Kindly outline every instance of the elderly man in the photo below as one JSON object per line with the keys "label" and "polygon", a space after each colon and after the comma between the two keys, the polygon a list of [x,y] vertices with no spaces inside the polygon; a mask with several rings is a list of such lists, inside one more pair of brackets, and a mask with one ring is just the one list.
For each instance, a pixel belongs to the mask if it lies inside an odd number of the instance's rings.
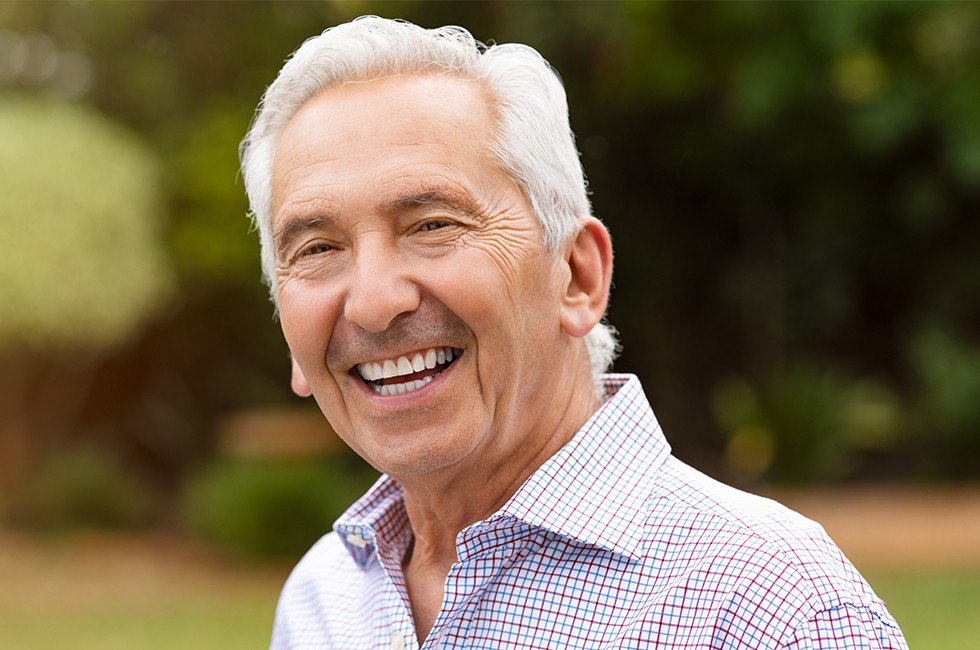
{"label": "elderly man", "polygon": [[433,29],[372,17],[335,27],[301,46],[268,89],[241,150],[244,178],[260,232],[264,265],[292,356],[292,390],[313,398],[344,441],[385,475],[301,561],[285,585],[277,611],[272,644],[275,648],[905,648],[900,631],[880,600],[818,526],[774,503],[720,485],[673,458],[636,377],[604,374],[616,349],[610,328],[603,324],[612,271],[611,237],[591,212],[560,82],[538,53],[522,45],[483,46],[460,28]]}

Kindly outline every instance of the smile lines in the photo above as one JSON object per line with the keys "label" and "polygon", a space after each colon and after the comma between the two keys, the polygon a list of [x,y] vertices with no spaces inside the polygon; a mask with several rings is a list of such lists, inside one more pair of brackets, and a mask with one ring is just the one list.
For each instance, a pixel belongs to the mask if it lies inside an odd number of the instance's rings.
{"label": "smile lines", "polygon": [[429,349],[410,356],[401,356],[396,359],[388,359],[377,362],[368,362],[356,365],[357,372],[376,393],[386,396],[408,393],[417,390],[430,382],[463,353],[459,349],[447,347]]}

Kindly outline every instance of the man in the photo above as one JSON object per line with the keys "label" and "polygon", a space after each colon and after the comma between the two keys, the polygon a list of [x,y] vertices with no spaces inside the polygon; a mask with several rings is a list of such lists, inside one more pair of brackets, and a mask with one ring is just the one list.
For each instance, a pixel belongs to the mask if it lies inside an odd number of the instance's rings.
{"label": "man", "polygon": [[540,54],[521,45],[482,46],[459,27],[434,30],[372,17],[336,27],[302,45],[267,91],[242,149],[243,175],[260,231],[264,264],[292,356],[292,389],[314,398],[341,438],[385,475],[299,563],[283,589],[271,644],[277,648],[905,648],[900,632],[884,606],[818,526],[777,505],[718,484],[672,457],[636,377],[605,374],[616,345],[603,320],[612,276],[610,235],[591,213],[560,83]]}

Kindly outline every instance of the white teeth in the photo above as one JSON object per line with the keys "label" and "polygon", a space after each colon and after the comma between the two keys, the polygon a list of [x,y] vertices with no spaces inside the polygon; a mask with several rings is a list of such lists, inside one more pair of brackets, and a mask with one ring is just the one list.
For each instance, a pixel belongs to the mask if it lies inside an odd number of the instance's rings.
{"label": "white teeth", "polygon": [[368,381],[376,381],[383,378],[383,370],[381,364],[370,362],[358,365],[358,372],[362,378]]}
{"label": "white teeth", "polygon": [[[376,382],[383,379],[391,379],[405,376],[428,369],[435,369],[437,365],[441,365],[452,361],[458,354],[452,347],[430,348],[423,353],[415,353],[412,357],[402,356],[395,359],[388,359],[381,362],[366,362],[357,366],[357,372],[365,380],[369,382]],[[422,379],[398,383],[388,383],[382,386],[372,385],[373,389],[378,393],[386,396],[407,393],[418,389],[430,382],[435,376],[429,376]]]}
{"label": "white teeth", "polygon": [[412,364],[406,357],[403,356],[398,358],[397,365],[398,375],[412,374],[414,371]]}
{"label": "white teeth", "polygon": [[385,360],[383,367],[383,378],[389,378],[394,377],[398,375],[398,369],[394,361],[390,360]]}
{"label": "white teeth", "polygon": [[409,382],[394,384],[389,384],[378,386],[371,386],[375,391],[384,396],[390,396],[398,394],[403,394],[412,392],[418,389],[432,381],[433,377],[426,377],[422,379]]}

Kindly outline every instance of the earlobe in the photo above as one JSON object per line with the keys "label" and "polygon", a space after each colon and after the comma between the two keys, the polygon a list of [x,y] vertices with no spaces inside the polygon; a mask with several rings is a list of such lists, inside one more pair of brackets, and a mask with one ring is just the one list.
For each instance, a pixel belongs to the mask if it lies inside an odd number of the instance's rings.
{"label": "earlobe", "polygon": [[312,391],[309,384],[294,358],[291,358],[291,387],[294,393],[300,397],[306,398],[312,396]]}
{"label": "earlobe", "polygon": [[604,316],[608,302],[612,270],[612,249],[610,237],[604,225],[595,218],[590,217],[584,220],[577,235],[569,244],[565,253],[570,272],[569,280],[563,297],[561,311],[561,325],[566,332],[577,337],[584,337]]}

